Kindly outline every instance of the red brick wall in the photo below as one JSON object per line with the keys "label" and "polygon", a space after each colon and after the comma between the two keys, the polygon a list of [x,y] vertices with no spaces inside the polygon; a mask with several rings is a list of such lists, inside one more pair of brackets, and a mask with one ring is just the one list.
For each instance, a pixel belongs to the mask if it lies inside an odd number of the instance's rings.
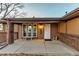
{"label": "red brick wall", "polygon": [[22,25],[20,23],[18,26],[18,38],[21,39],[22,37]]}
{"label": "red brick wall", "polygon": [[72,47],[78,50],[79,52],[79,36],[68,34],[63,33],[59,33],[58,37],[59,35],[59,40],[63,42]]}
{"label": "red brick wall", "polygon": [[[14,39],[17,39],[18,38],[18,32],[20,32],[18,31],[18,24],[14,24]],[[7,33],[7,24],[3,24],[3,30],[2,31],[0,31],[0,34],[3,36],[4,34],[2,34],[2,33]],[[1,40],[1,37],[0,37]],[[3,32],[1,33],[1,32]],[[6,37],[5,37],[6,38]]]}
{"label": "red brick wall", "polygon": [[6,32],[0,32],[0,42],[2,42],[6,41]]}
{"label": "red brick wall", "polygon": [[56,24],[51,24],[51,36],[52,40],[54,36],[55,37],[57,35],[58,31],[58,25]]}
{"label": "red brick wall", "polygon": [[[5,42],[7,38],[7,32],[0,32],[0,42]],[[18,33],[16,31],[14,34],[14,39],[18,39]]]}
{"label": "red brick wall", "polygon": [[18,39],[18,32],[14,32],[14,38],[15,40]]}

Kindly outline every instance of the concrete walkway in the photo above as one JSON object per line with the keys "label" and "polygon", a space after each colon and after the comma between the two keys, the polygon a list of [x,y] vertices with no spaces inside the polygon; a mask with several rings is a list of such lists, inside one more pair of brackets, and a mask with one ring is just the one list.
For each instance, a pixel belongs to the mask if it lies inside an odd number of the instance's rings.
{"label": "concrete walkway", "polygon": [[77,51],[73,48],[72,48],[61,42],[56,40],[51,41],[37,40],[16,40],[14,44],[9,45],[4,48],[0,50],[0,53],[20,53],[33,54],[44,55],[48,56],[46,55],[50,55],[51,57],[51,55],[56,56],[61,56],[59,55],[64,56],[68,56],[79,55],[79,52]]}

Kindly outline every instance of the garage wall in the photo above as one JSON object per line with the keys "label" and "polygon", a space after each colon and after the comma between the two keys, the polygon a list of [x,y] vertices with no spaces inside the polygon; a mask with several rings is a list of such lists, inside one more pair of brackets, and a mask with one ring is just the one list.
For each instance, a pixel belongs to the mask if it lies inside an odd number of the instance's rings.
{"label": "garage wall", "polygon": [[64,22],[60,22],[58,25],[58,32],[65,33],[66,33],[66,22],[62,21]]}
{"label": "garage wall", "polygon": [[[63,33],[65,33],[75,35],[79,35],[79,17],[72,19],[66,22],[60,22],[58,25],[58,32]],[[66,29],[66,25],[67,23],[67,27]],[[66,33],[66,31],[67,31],[67,32]]]}
{"label": "garage wall", "polygon": [[[63,22],[59,23],[58,27],[59,35],[60,36],[58,36],[60,41],[61,41],[74,48],[78,50],[79,52],[79,17],[72,19],[66,22]],[[66,23],[67,26],[65,26]],[[66,31],[64,30],[67,29]]]}
{"label": "garage wall", "polygon": [[67,22],[67,33],[70,34],[75,35],[79,35],[79,17],[74,19],[73,19]]}
{"label": "garage wall", "polygon": [[51,37],[53,40],[53,37],[57,35],[58,31],[58,24],[51,24]]}

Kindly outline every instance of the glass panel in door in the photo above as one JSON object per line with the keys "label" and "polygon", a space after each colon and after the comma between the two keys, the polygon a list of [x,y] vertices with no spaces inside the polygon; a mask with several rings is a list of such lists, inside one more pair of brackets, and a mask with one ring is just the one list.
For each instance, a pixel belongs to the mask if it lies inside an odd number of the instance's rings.
{"label": "glass panel in door", "polygon": [[32,36],[32,26],[30,24],[28,27],[27,36],[30,37]]}
{"label": "glass panel in door", "polygon": [[33,33],[32,33],[35,38],[36,34],[36,25],[34,25],[33,28]]}
{"label": "glass panel in door", "polygon": [[23,25],[23,36],[27,36],[27,26],[25,25]]}

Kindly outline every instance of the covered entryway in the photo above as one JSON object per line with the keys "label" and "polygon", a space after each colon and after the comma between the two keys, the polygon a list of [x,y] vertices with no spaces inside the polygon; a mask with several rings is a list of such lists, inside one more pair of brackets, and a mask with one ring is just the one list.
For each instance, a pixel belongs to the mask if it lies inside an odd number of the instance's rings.
{"label": "covered entryway", "polygon": [[[5,22],[4,25],[6,25],[4,28],[5,31],[3,32],[6,32],[6,38],[7,44],[11,44],[14,43],[14,39],[19,39],[26,38],[30,39],[28,38],[32,39],[34,38],[35,39],[40,39],[51,40],[53,37],[55,33],[56,36],[57,32],[57,26],[59,25],[57,25],[59,21],[60,20],[55,20],[57,21],[53,20],[52,22],[52,18],[17,18],[13,19],[7,19],[3,21]],[[16,35],[13,34],[16,33]]]}
{"label": "covered entryway", "polygon": [[51,36],[51,24],[48,24],[44,23],[46,24],[42,23],[35,24],[31,23],[29,24],[28,22],[27,24],[23,24],[22,26],[23,32],[22,30],[23,34],[23,38],[29,39],[33,40],[31,39],[37,39],[35,38],[39,39],[43,39],[47,41],[50,41],[52,39]]}

